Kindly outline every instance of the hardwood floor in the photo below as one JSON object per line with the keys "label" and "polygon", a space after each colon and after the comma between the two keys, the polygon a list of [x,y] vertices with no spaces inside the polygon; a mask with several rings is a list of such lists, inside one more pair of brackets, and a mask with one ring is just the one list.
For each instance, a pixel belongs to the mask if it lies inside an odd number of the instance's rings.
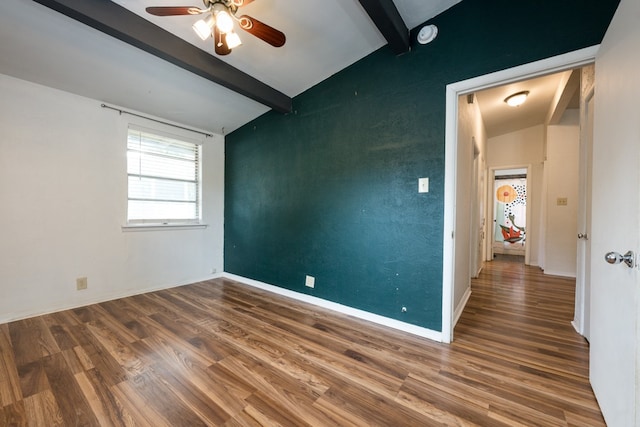
{"label": "hardwood floor", "polygon": [[508,262],[491,262],[472,286],[473,295],[455,330],[455,342],[448,346],[313,307],[222,279],[151,293],[0,325],[0,425],[55,426],[98,425],[183,426],[213,425],[236,426],[372,426],[517,426],[594,426],[605,425],[588,382],[588,345],[571,328],[574,285],[572,280],[543,277],[538,269]]}

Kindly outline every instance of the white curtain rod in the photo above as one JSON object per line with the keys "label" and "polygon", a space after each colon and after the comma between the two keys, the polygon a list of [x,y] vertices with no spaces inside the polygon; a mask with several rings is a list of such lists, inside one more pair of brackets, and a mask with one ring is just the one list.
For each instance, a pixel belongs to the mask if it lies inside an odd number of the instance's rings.
{"label": "white curtain rod", "polygon": [[213,137],[212,134],[193,129],[177,125],[167,122],[159,120],[128,111],[104,104],[101,104],[101,107],[113,110],[119,112],[119,114],[126,114],[152,121],[163,124],[171,126],[177,128],[189,131],[203,135],[207,137]]}

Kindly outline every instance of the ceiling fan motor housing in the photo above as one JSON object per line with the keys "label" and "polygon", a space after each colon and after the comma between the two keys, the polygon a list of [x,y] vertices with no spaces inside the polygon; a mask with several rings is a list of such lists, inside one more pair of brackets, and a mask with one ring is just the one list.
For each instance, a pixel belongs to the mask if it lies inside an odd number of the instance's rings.
{"label": "ceiling fan motor housing", "polygon": [[235,12],[238,8],[239,7],[243,5],[243,0],[203,0],[203,2],[205,6],[205,8],[211,8],[214,4],[219,4],[223,6],[228,9],[232,10],[235,14]]}

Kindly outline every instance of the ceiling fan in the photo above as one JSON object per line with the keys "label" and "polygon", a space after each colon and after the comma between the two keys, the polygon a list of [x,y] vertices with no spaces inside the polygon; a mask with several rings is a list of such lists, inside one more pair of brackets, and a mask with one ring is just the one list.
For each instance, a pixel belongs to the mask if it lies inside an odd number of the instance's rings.
{"label": "ceiling fan", "polygon": [[242,29],[275,47],[280,47],[285,44],[286,38],[284,33],[252,17],[245,15],[236,16],[239,8],[252,2],[254,0],[203,0],[204,8],[184,6],[169,6],[147,7],[146,11],[150,14],[158,16],[194,15],[206,14],[206,18],[198,20],[193,26],[194,30],[202,40],[206,40],[209,36],[213,36],[214,40],[215,52],[219,55],[228,55],[234,47],[241,45],[240,38],[234,30],[235,21]]}

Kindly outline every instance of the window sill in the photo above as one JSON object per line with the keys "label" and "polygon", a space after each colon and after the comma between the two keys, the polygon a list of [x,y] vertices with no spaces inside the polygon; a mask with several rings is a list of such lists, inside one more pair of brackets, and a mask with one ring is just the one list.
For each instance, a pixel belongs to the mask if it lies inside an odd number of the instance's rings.
{"label": "window sill", "polygon": [[150,231],[186,230],[197,229],[204,229],[208,227],[208,224],[128,224],[121,227],[123,232]]}

